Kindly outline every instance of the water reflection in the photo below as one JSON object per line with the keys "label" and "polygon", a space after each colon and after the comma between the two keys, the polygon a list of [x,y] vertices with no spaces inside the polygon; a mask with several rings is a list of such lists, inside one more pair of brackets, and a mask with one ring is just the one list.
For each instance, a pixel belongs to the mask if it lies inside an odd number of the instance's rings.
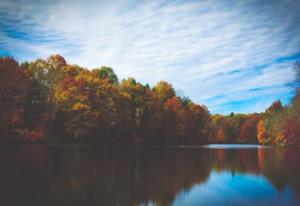
{"label": "water reflection", "polygon": [[0,145],[0,160],[2,166],[0,172],[0,205],[7,205],[65,205],[161,205],[255,205],[296,205],[300,203],[300,155],[299,151],[291,149],[258,148],[228,149],[219,148],[215,149],[205,148],[107,148],[91,146],[56,146],[34,145]]}

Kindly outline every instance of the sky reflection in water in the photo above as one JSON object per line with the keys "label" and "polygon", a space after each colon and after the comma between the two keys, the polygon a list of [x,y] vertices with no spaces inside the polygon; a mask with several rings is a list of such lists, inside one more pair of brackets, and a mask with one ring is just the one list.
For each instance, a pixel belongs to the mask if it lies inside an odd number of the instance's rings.
{"label": "sky reflection in water", "polygon": [[174,206],[191,205],[207,205],[205,206],[214,205],[262,205],[298,205],[299,203],[296,198],[294,193],[290,187],[285,187],[283,191],[279,192],[267,179],[260,175],[256,176],[248,173],[242,174],[226,171],[219,172],[213,171],[210,175],[209,179],[203,184],[198,184],[191,188],[191,190],[187,192],[183,192],[177,196],[174,202]]}

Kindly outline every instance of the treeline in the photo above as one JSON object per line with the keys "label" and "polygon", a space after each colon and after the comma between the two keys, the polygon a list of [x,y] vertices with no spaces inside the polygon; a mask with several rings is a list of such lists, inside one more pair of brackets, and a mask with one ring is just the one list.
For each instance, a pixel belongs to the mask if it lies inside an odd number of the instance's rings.
{"label": "treeline", "polygon": [[210,139],[211,142],[224,143],[257,143],[270,145],[270,144],[274,145],[293,146],[300,146],[300,92],[298,91],[296,96],[292,100],[291,104],[284,107],[280,101],[275,102],[262,113],[256,114],[230,114],[229,116],[213,115],[211,119],[211,126],[212,124],[211,135],[212,139]]}
{"label": "treeline", "polygon": [[299,117],[300,101],[299,92],[290,106],[283,107],[280,102],[275,102],[265,113],[257,114],[232,114],[228,116],[216,115],[211,116],[205,106],[193,103],[189,98],[177,96],[173,86],[165,81],[161,81],[151,88],[148,84],[144,85],[138,82],[133,77],[119,81],[112,68],[108,67],[97,68],[90,70],[74,65],[67,64],[64,58],[59,55],[52,55],[46,60],[39,59],[33,62],[20,64],[10,57],[0,57],[0,129],[2,141],[49,142],[92,142],[104,144],[143,144],[147,145],[154,144],[164,145],[175,144],[200,144],[216,142],[221,143],[274,143],[300,145]]}

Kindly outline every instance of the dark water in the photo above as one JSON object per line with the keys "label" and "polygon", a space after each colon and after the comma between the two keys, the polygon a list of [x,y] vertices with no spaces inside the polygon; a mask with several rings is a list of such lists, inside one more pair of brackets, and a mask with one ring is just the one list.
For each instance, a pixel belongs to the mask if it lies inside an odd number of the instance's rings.
{"label": "dark water", "polygon": [[115,205],[176,205],[180,206],[189,205],[285,205],[300,205],[300,150],[277,148],[265,148],[253,146],[247,147],[218,146],[185,148],[181,147],[173,148],[109,148],[94,146],[16,145],[0,145],[0,205],[6,206],[15,205],[63,206],[92,205],[106,206]]}

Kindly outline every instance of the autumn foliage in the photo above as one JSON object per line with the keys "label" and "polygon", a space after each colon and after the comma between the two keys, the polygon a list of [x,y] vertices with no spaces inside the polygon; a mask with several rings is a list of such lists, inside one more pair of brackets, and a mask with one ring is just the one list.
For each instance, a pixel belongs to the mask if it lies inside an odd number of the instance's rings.
{"label": "autumn foliage", "polygon": [[162,81],[151,87],[147,84],[142,84],[131,77],[120,81],[111,67],[100,67],[89,70],[76,65],[69,65],[61,55],[53,55],[45,60],[41,59],[31,62],[27,62],[20,64],[10,57],[0,57],[0,123],[1,141],[19,141],[34,142],[38,141],[55,142],[92,142],[106,144],[202,144],[211,142],[216,143],[252,143],[271,144],[300,145],[300,120],[298,116],[300,107],[300,97],[299,91],[291,104],[284,108],[280,101],[275,102],[264,113],[248,114],[211,115],[206,107],[192,102],[189,98],[178,96],[170,83]]}

